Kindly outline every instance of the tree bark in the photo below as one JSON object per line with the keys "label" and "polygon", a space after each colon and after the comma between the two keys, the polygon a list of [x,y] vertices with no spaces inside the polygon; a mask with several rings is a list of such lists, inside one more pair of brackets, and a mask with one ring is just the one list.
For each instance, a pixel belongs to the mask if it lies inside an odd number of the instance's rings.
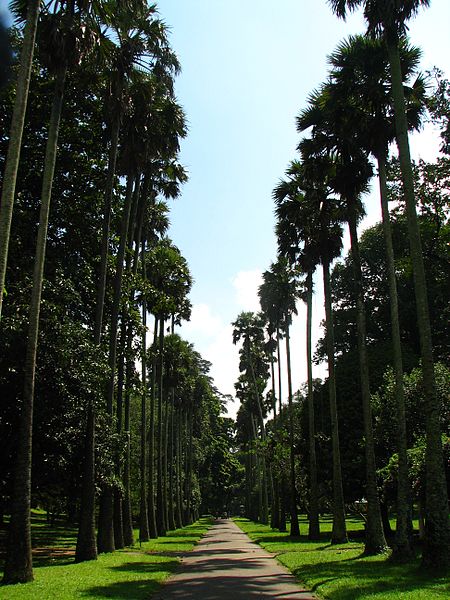
{"label": "tree bark", "polygon": [[20,65],[18,75],[16,93],[12,117],[7,155],[3,179],[3,184],[0,205],[0,319],[2,312],[3,293],[5,286],[5,280],[12,218],[16,184],[19,164],[22,140],[27,105],[37,26],[40,9],[41,0],[30,0],[28,4],[27,17],[22,48],[20,56]]}

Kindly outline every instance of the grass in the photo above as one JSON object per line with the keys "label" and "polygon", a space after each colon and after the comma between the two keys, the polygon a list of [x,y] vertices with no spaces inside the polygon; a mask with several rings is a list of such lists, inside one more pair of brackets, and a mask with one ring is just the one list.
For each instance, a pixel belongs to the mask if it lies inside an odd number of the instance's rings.
{"label": "grass", "polygon": [[[182,554],[191,550],[201,537],[210,527],[212,520],[204,517],[192,525],[168,533],[166,537],[162,537],[141,544],[137,542],[133,547],[107,554],[100,555],[97,561],[93,561],[75,564],[73,560],[76,537],[76,529],[62,525],[48,526],[42,514],[34,512],[32,522],[34,582],[0,587],[0,600],[71,600],[75,598],[94,600],[108,598],[124,600],[148,600],[151,594],[157,591],[164,580],[176,570]],[[134,536],[138,539],[138,531]]]}
{"label": "grass", "polygon": [[[363,547],[362,535],[364,527],[362,520],[356,517],[346,520],[350,539],[349,544],[335,545],[330,544],[331,519],[323,519],[321,523],[322,539],[318,542],[310,542],[304,534],[295,542],[286,534],[257,523],[241,518],[235,519],[236,524],[256,542],[268,551],[277,555],[277,559],[291,571],[297,579],[320,598],[335,600],[408,600],[441,600],[450,598],[450,588],[448,576],[427,573],[420,569],[419,554],[409,564],[396,564],[390,561],[388,554],[369,557],[362,557]],[[307,519],[302,518],[300,523],[301,531],[307,532]]]}

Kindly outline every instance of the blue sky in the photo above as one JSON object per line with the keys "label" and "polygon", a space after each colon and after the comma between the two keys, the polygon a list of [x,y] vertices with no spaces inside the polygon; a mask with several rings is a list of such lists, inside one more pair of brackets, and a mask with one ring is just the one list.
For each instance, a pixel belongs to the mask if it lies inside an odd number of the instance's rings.
{"label": "blue sky", "polygon": [[[327,70],[326,58],[344,37],[365,31],[361,14],[352,15],[346,23],[332,15],[326,0],[184,0],[159,0],[158,5],[161,16],[171,28],[171,42],[182,64],[182,73],[176,84],[177,95],[187,114],[190,132],[182,147],[181,160],[190,173],[190,179],[171,211],[171,236],[188,260],[195,280],[191,296],[194,307],[191,323],[182,328],[182,332],[213,365],[212,373],[220,391],[233,394],[233,384],[237,376],[237,351],[232,345],[230,324],[241,310],[257,310],[256,291],[262,273],[276,257],[276,246],[271,192],[295,154],[299,138],[295,128],[295,117],[305,105],[309,94],[325,79]],[[432,0],[431,7],[411,22],[411,42],[423,48],[423,70],[437,65],[450,75],[450,1]],[[294,326],[293,345],[295,388],[305,380],[303,307],[299,307],[300,315]],[[414,152],[428,159],[436,150],[433,133],[428,132],[413,143]],[[374,194],[368,198],[368,225],[379,220],[378,200]],[[321,299],[319,294],[316,300],[315,338],[320,337]],[[325,375],[325,370],[320,367],[314,375]]]}

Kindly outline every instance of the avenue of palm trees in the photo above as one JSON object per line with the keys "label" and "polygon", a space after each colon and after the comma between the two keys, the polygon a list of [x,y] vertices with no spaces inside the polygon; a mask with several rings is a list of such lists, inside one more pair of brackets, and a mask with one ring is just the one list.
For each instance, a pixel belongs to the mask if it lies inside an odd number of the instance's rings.
{"label": "avenue of palm trees", "polygon": [[[359,382],[357,394],[361,427],[360,442],[364,448],[365,481],[361,493],[367,501],[365,554],[385,552],[391,532],[387,522],[385,496],[380,507],[381,478],[373,411],[375,387],[371,385],[371,358],[381,340],[388,342],[391,359],[383,367],[393,369],[394,438],[395,445],[396,529],[392,542],[392,559],[406,561],[413,555],[411,433],[406,430],[409,417],[405,403],[403,351],[410,352],[405,338],[404,307],[400,305],[397,284],[401,261],[408,261],[414,292],[413,316],[418,339],[416,350],[425,392],[421,408],[425,423],[424,434],[423,495],[425,526],[422,560],[424,566],[448,566],[450,536],[443,439],[446,424],[436,386],[427,286],[420,229],[427,227],[423,209],[418,215],[414,186],[420,182],[410,160],[407,132],[419,128],[432,101],[427,97],[424,77],[417,71],[421,52],[406,39],[407,21],[429,2],[339,1],[329,3],[338,17],[346,18],[347,13],[363,5],[368,33],[344,40],[329,58],[329,74],[322,86],[313,91],[298,117],[299,152],[273,193],[279,256],[264,274],[260,292],[261,313],[242,313],[234,323],[234,341],[243,339],[237,395],[242,401],[237,424],[249,462],[246,472],[249,489],[268,485],[272,496],[271,524],[284,530],[289,512],[291,536],[298,536],[298,502],[308,511],[310,539],[319,539],[319,512],[329,505],[333,516],[332,543],[346,542],[345,507],[351,499],[343,493],[342,452],[347,453],[348,438],[340,436],[340,424],[346,421],[349,402],[344,390],[336,390],[336,365],[344,362],[343,352],[334,345],[336,336],[342,339],[342,331],[336,328],[333,312],[348,301],[346,324],[350,329],[351,343]],[[370,287],[379,285],[369,275],[366,262],[374,259],[365,250],[362,256],[357,226],[364,212],[363,200],[375,171],[371,158],[375,160],[379,182],[382,223],[383,269],[387,275],[385,331],[374,338],[366,323],[375,319],[365,311]],[[294,407],[290,353],[290,325],[300,300],[307,304],[306,342],[307,382]],[[325,307],[324,338],[315,358],[328,361],[328,379],[314,391],[311,327],[313,275],[320,265],[323,272],[323,294]],[[333,467],[326,475],[331,489],[328,496],[318,490],[318,446],[325,428],[318,435],[315,428],[318,394],[328,394],[327,431]],[[331,263],[342,254],[343,228],[348,225],[351,247],[347,261],[353,275],[346,300],[338,284],[338,266],[330,278]],[[395,189],[386,172],[393,143],[398,147],[398,168]],[[287,393],[281,390],[280,344],[283,337],[286,345]],[[398,223],[405,221],[409,246],[396,255]],[[259,510],[252,517],[268,523],[265,493],[259,490]],[[395,209],[395,228],[387,200],[401,201],[402,210]],[[273,419],[256,427],[263,406],[266,415],[273,409]],[[445,186],[445,167],[435,187]],[[287,409],[281,405],[282,394],[288,398]],[[443,220],[448,225],[448,199]],[[446,352],[438,357],[446,362]],[[270,379],[269,392],[263,395]],[[247,502],[250,511],[251,490]],[[445,142],[446,129],[441,134]]]}
{"label": "avenue of palm trees", "polygon": [[[418,541],[412,522],[418,512],[423,567],[448,568],[450,561],[450,537],[445,456],[450,450],[445,386],[450,383],[448,334],[449,160],[450,85],[438,71],[434,89],[419,71],[420,51],[406,36],[408,21],[429,5],[427,0],[329,0],[337,19],[362,6],[368,30],[343,41],[328,59],[328,78],[306,99],[299,99],[297,152],[272,193],[278,254],[262,276],[259,313],[243,312],[233,322],[233,343],[239,347],[239,378],[234,387],[240,406],[235,422],[223,416],[226,400],[209,376],[210,364],[175,329],[191,317],[190,291],[194,280],[186,260],[169,235],[171,201],[180,196],[188,175],[179,158],[181,141],[187,134],[187,119],[173,91],[180,66],[157,8],[143,0],[27,1],[11,5],[17,22],[8,32],[13,64],[0,92],[0,163],[2,188],[0,206],[0,521],[8,523],[3,584],[33,581],[31,509],[39,507],[77,524],[76,563],[134,544],[133,526],[138,526],[140,543],[194,522],[202,512],[244,511],[247,517],[300,537],[299,514],[307,512],[309,540],[320,539],[320,514],[332,514],[331,544],[347,543],[346,515],[364,504],[365,555],[391,552],[392,560],[408,562]],[[440,130],[442,155],[436,163],[415,165],[410,158],[408,135],[430,118]],[[378,179],[381,223],[362,234],[358,229],[371,179]],[[312,343],[313,299],[318,287],[324,292],[323,336],[315,349]],[[291,364],[292,344],[304,345],[308,379],[301,388]],[[306,340],[295,339],[290,326],[301,302],[306,304]],[[328,365],[325,382],[313,376],[316,363]],[[342,256],[346,228],[351,242],[348,256]],[[395,533],[388,521],[395,514]]]}

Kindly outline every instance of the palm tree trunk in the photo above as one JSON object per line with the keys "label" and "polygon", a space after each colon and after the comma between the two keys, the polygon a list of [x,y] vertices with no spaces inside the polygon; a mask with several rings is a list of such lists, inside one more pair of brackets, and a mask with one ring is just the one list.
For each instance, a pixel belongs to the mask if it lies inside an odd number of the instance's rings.
{"label": "palm tree trunk", "polygon": [[158,374],[158,437],[157,468],[157,492],[156,515],[157,528],[159,536],[165,536],[167,528],[165,517],[163,486],[163,467],[162,463],[163,443],[163,407],[164,401],[163,378],[164,326],[164,319],[161,315],[160,320],[159,347]]}
{"label": "palm tree trunk", "polygon": [[[126,336],[125,313],[122,313],[118,364],[117,391],[116,413],[117,431],[119,437],[122,433],[123,419],[123,391],[124,387],[125,351]],[[118,487],[114,491],[114,537],[116,550],[124,547],[123,521],[122,492]],[[117,452],[114,458],[116,478],[121,479],[121,464],[120,457]]]}
{"label": "palm tree trunk", "polygon": [[398,304],[397,286],[393,245],[387,194],[386,173],[386,162],[385,155],[379,155],[378,160],[380,195],[386,251],[387,269],[390,299],[391,330],[393,353],[393,362],[395,378],[395,391],[397,415],[398,472],[397,499],[397,515],[395,545],[393,551],[393,557],[402,560],[410,559],[412,552],[412,527],[410,506],[411,494],[408,472],[407,439],[403,382],[403,369]]}
{"label": "palm tree trunk", "polygon": [[40,309],[43,281],[47,235],[52,186],[56,159],[58,136],[67,66],[63,65],[56,75],[55,87],[51,112],[45,158],[40,210],[33,278],[33,285],[29,315],[29,328],[25,362],[23,403],[20,418],[16,464],[17,464],[12,497],[12,510],[8,540],[8,550],[4,574],[4,582],[8,583],[29,581],[33,580],[31,553],[30,520],[31,485],[32,427],[36,363],[38,340]]}
{"label": "palm tree trunk", "polygon": [[384,535],[377,489],[376,468],[372,422],[372,416],[368,361],[366,343],[366,336],[365,313],[362,282],[362,274],[356,224],[356,217],[354,208],[350,206],[349,226],[351,242],[351,250],[354,273],[358,350],[360,370],[360,378],[365,439],[366,477],[367,515],[365,549],[365,555],[376,554],[385,551],[387,545]]}
{"label": "palm tree trunk", "polygon": [[423,383],[426,394],[425,410],[426,422],[426,449],[425,458],[426,480],[426,521],[425,538],[422,559],[423,564],[428,567],[448,567],[450,563],[450,527],[448,517],[448,507],[447,490],[443,459],[440,419],[440,408],[435,386],[433,352],[427,293],[427,289],[421,244],[420,231],[417,217],[413,178],[409,146],[404,94],[397,36],[391,35],[386,37],[391,73],[396,130],[396,134],[405,198],[411,258],[413,270],[416,307],[421,350]]}
{"label": "palm tree trunk", "polygon": [[123,512],[123,524],[124,546],[132,546],[134,542],[131,501],[130,482],[131,447],[130,424],[130,401],[132,370],[132,360],[130,359],[132,342],[132,328],[130,324],[127,329],[127,353],[125,377],[124,429],[127,437],[127,441],[125,457],[123,481],[124,489]]}
{"label": "palm tree trunk", "polygon": [[184,513],[183,499],[182,480],[182,411],[181,407],[178,411],[177,426],[177,520],[179,528],[184,526],[184,521],[183,517]]}
{"label": "palm tree trunk", "polygon": [[163,468],[163,496],[164,518],[167,529],[169,529],[169,521],[168,498],[168,435],[169,413],[169,390],[166,390],[164,397],[163,435],[163,458],[162,462]]}
{"label": "palm tree trunk", "polygon": [[[281,367],[280,334],[280,330],[278,325],[277,327],[277,352],[278,374],[278,395],[279,407],[278,411],[281,418],[282,408],[282,371]],[[280,423],[281,425],[281,420]]]}
{"label": "palm tree trunk", "polygon": [[149,527],[150,538],[154,539],[158,537],[158,531],[156,521],[155,496],[154,484],[155,476],[155,422],[156,398],[157,368],[156,347],[158,339],[158,318],[155,316],[154,325],[153,350],[152,363],[151,388],[150,409],[150,425],[149,429],[148,454],[149,471],[148,484],[148,498],[147,503]]}
{"label": "palm tree trunk", "polygon": [[3,186],[0,205],[0,319],[2,312],[3,290],[4,290],[11,225],[17,176],[19,164],[25,117],[26,113],[37,26],[40,9],[41,0],[30,0],[28,4],[27,17],[22,48],[20,56],[20,64],[8,146],[8,150],[3,179]]}
{"label": "palm tree trunk", "polygon": [[312,367],[312,307],[313,287],[312,270],[307,273],[307,374],[308,396],[309,447],[310,461],[309,459],[310,483],[309,506],[309,529],[308,536],[310,540],[316,540],[320,539],[320,533],[318,503],[318,495],[317,472],[315,441],[314,395],[313,390]]}
{"label": "palm tree trunk", "polygon": [[96,310],[94,330],[94,343],[99,345],[101,339],[105,298],[107,274],[107,266],[109,250],[110,225],[112,209],[112,196],[114,187],[120,128],[120,119],[118,115],[114,121],[112,127],[110,146],[109,151],[107,177],[105,193],[105,203],[102,230],[102,239],[100,253],[100,269],[98,281],[97,292]]}
{"label": "palm tree trunk", "polygon": [[[261,504],[260,519],[261,523],[266,524],[269,522],[268,515],[268,493],[267,470],[266,459],[263,452],[260,458],[261,462],[262,474],[260,489],[261,499]],[[249,349],[248,351],[248,361],[250,368],[254,393],[256,403],[261,434],[261,441],[264,443],[266,439],[264,421],[261,404],[260,395],[258,389],[253,363],[251,357]],[[255,430],[255,443],[257,438],[256,428]]]}
{"label": "palm tree trunk", "polygon": [[346,543],[348,541],[346,529],[345,512],[341,465],[336,394],[335,364],[334,359],[335,350],[334,345],[334,334],[331,295],[330,272],[330,265],[328,260],[324,258],[322,261],[323,267],[323,279],[325,306],[326,326],[326,335],[328,370],[328,384],[330,411],[333,470],[333,522],[331,543],[334,544]]}
{"label": "palm tree trunk", "polygon": [[171,400],[170,405],[170,431],[169,452],[168,456],[169,464],[169,469],[168,476],[169,480],[168,491],[168,521],[170,530],[175,530],[177,527],[175,519],[174,496],[174,429],[175,421],[174,417],[175,407],[175,390],[172,389],[170,396]]}
{"label": "palm tree trunk", "polygon": [[[278,323],[276,331],[277,335],[277,352],[278,374],[278,387],[279,417],[279,424],[278,422],[279,432],[283,428],[282,407],[282,371],[281,367],[280,334],[280,329]],[[278,492],[280,500],[280,517],[279,530],[282,532],[286,531],[286,507],[285,494],[286,488],[285,475],[283,470],[278,485]]]}
{"label": "palm tree trunk", "polygon": [[[271,508],[271,528],[279,528],[280,520],[279,493],[279,484],[278,479],[274,474],[273,468],[270,468],[271,494],[272,499]],[[275,380],[274,357],[272,352],[271,354],[271,378],[273,402],[273,415],[274,431],[278,428],[276,405],[276,395],[275,391],[276,385]]]}
{"label": "palm tree trunk", "polygon": [[291,486],[290,495],[290,508],[291,516],[290,533],[291,537],[300,537],[297,508],[296,487],[295,469],[294,426],[293,396],[292,387],[291,361],[290,354],[290,342],[289,325],[286,321],[286,347],[287,363],[288,385],[289,428],[290,456],[290,482]]}
{"label": "palm tree trunk", "polygon": [[[146,338],[147,332],[147,305],[145,295],[142,301],[142,335],[141,346],[142,350],[141,363],[142,382],[141,397],[141,441],[140,472],[140,523],[139,538],[141,542],[149,541],[149,530],[147,504],[147,449],[146,445],[147,437],[147,417],[146,413],[147,395],[147,370],[146,366],[147,358]],[[145,252],[145,242],[143,238],[142,243],[142,272],[143,280],[146,281]]]}
{"label": "palm tree trunk", "polygon": [[[124,266],[125,250],[127,243],[131,207],[133,196],[133,188],[134,176],[128,175],[126,194],[121,223],[121,228],[115,275],[113,304],[111,318],[108,362],[110,370],[107,393],[106,404],[107,413],[112,421],[114,395],[116,363],[117,341],[118,319],[122,289],[122,282]],[[97,541],[99,553],[113,552],[115,548],[113,521],[113,490],[111,485],[105,485],[101,497]]]}

